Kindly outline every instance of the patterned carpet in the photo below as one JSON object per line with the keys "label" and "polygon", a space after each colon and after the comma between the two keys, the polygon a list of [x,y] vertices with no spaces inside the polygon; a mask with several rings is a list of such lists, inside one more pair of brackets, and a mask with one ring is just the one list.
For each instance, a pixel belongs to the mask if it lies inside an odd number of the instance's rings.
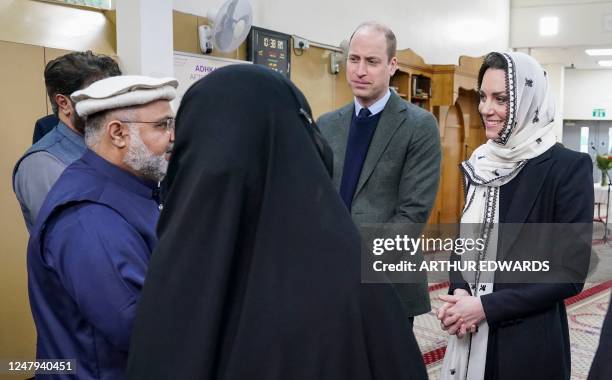
{"label": "patterned carpet", "polygon": [[[587,284],[584,291],[578,295],[566,300],[570,332],[572,359],[572,379],[586,379],[598,342],[602,323],[608,307],[608,303],[612,286],[612,281],[607,281],[599,284]],[[430,287],[430,294],[432,302],[432,312],[415,318],[414,329],[431,380],[438,380],[446,345],[446,333],[441,330],[435,315],[442,302],[437,299],[438,295],[448,293],[448,283],[441,283]]]}

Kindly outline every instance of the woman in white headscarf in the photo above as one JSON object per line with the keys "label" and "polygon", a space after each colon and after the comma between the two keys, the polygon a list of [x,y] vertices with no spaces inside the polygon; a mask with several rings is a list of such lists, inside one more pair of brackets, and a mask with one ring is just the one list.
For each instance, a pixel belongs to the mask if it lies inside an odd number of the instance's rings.
{"label": "woman in white headscarf", "polygon": [[[497,272],[452,272],[449,295],[440,297],[445,302],[437,314],[442,326],[450,335],[440,379],[569,379],[571,374],[570,346],[566,312],[563,300],[580,292],[589,261],[593,206],[592,164],[589,155],[572,151],[557,143],[553,129],[555,106],[551,96],[546,71],[531,57],[522,53],[493,53],[487,54],[479,74],[479,109],[488,141],[476,149],[468,160],[463,162],[461,167],[465,178],[466,202],[462,218],[462,236],[473,226],[478,226],[478,234],[485,242],[485,249],[467,253],[461,260],[492,261],[524,259],[547,250],[558,252],[562,256],[570,251],[573,268],[578,274],[573,281],[551,276],[547,283],[518,283]],[[521,228],[526,222],[558,226],[581,226],[576,235],[587,240],[575,239],[576,243],[571,247],[556,245],[554,233],[534,233],[538,228]],[[497,226],[514,224],[513,233],[503,226],[500,234]]]}

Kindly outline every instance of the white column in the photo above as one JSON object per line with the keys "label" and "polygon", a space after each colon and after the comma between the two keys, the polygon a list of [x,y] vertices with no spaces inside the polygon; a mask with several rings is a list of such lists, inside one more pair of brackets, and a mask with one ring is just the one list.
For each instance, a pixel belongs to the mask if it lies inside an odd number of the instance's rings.
{"label": "white column", "polygon": [[145,75],[157,77],[173,76],[173,37],[172,0],[117,0],[116,5],[117,39],[117,51],[123,73],[135,75]]}
{"label": "white column", "polygon": [[556,105],[554,128],[555,133],[558,142],[562,142],[563,131],[564,103],[564,92],[565,72],[565,68],[563,64],[547,64],[543,67],[547,72],[551,92],[554,97]]}

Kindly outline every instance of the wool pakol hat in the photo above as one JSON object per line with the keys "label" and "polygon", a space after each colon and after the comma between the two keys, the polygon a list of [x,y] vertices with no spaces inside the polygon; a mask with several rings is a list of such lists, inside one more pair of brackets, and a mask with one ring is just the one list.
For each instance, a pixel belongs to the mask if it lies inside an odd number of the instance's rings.
{"label": "wool pakol hat", "polygon": [[76,103],[76,111],[79,116],[83,117],[107,110],[146,104],[158,100],[165,100],[172,101],[176,96],[176,89],[179,83],[176,79],[168,77],[164,78],[155,78],[146,76],[125,75],[110,77],[95,82],[86,88],[75,92],[71,96],[72,101]]}

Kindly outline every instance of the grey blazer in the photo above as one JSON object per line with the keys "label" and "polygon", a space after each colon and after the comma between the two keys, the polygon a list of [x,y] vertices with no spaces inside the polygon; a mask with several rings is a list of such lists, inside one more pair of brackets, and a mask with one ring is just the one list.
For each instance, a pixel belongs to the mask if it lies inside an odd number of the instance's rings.
{"label": "grey blazer", "polygon": [[[353,198],[351,214],[356,224],[369,223],[426,223],[434,203],[439,184],[441,155],[440,138],[436,120],[432,114],[403,100],[392,92],[382,114],[371,142]],[[342,176],[346,147],[351,120],[354,110],[354,104],[350,103],[344,107],[321,116],[317,123],[323,135],[334,152],[334,163],[333,184],[339,189]],[[431,310],[426,278],[422,283],[396,286],[409,315],[413,316],[425,313]]]}

